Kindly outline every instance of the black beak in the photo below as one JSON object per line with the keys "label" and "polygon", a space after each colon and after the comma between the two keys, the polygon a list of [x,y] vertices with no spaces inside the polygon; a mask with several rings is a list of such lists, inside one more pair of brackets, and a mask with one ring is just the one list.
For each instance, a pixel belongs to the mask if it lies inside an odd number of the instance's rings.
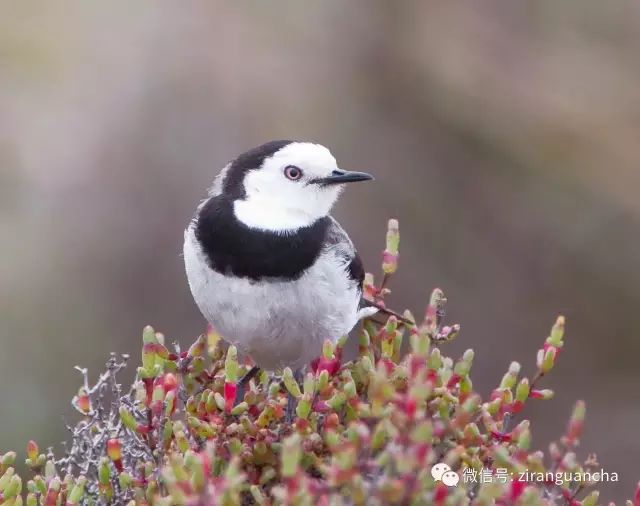
{"label": "black beak", "polygon": [[337,169],[331,172],[333,173],[329,176],[315,179],[311,182],[325,186],[326,185],[341,184],[345,183],[371,180],[375,179],[371,175],[363,172],[347,171]]}

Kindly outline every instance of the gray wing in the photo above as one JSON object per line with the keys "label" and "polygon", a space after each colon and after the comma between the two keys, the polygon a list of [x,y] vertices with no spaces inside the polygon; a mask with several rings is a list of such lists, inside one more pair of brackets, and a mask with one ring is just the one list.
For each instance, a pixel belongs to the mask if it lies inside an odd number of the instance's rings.
{"label": "gray wing", "polygon": [[334,218],[329,217],[331,221],[328,228],[325,240],[325,247],[328,249],[334,249],[338,254],[344,258],[348,274],[357,284],[360,294],[358,319],[368,318],[379,312],[386,314],[388,316],[394,315],[398,320],[408,323],[409,321],[397,313],[386,308],[382,305],[373,301],[368,300],[362,297],[362,291],[365,272],[362,261],[348,235],[340,225]]}
{"label": "gray wing", "polygon": [[344,258],[347,272],[351,279],[357,282],[358,287],[362,290],[365,273],[362,261],[355,248],[350,238],[341,226],[333,217],[328,217],[331,219],[325,238],[325,248],[334,250],[340,257]]}

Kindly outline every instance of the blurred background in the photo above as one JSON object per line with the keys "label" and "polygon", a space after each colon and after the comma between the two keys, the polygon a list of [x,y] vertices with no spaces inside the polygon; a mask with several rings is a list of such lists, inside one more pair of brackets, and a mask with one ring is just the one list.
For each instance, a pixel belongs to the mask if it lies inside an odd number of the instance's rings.
{"label": "blurred background", "polygon": [[401,225],[401,266],[392,284],[391,306],[422,313],[431,287],[441,286],[449,298],[448,321],[462,324],[462,334],[445,350],[456,357],[470,346],[476,350],[475,385],[485,394],[498,383],[511,360],[519,360],[528,374],[534,370],[535,354],[558,313],[568,316],[567,343],[556,370],[543,383],[557,391],[555,400],[528,406],[525,415],[533,420],[534,446],[542,449],[563,432],[575,398],[587,401],[587,425],[579,458],[595,451],[605,471],[620,473],[621,482],[603,486],[605,500],[631,496],[640,471],[634,464],[640,451],[639,327],[640,281],[640,5],[636,2],[569,1],[503,2],[378,1],[133,3],[124,1],[47,3],[0,1],[0,451],[24,448],[29,438],[60,448],[70,399],[81,382],[73,365],[86,365],[95,378],[111,351],[139,355],[142,326],[149,322],[185,346],[205,327],[189,293],[180,256],[183,229],[219,168],[238,153],[272,138],[311,139],[329,146],[344,168],[374,172],[377,183],[349,188],[334,213],[353,237],[369,269],[378,272],[387,218],[398,217]]}

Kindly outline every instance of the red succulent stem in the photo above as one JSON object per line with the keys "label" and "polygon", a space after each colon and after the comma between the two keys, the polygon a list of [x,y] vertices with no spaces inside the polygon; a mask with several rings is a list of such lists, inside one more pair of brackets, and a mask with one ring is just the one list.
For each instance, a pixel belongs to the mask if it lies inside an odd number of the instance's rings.
{"label": "red succulent stem", "polygon": [[234,407],[237,390],[237,384],[234,382],[225,382],[224,389],[225,411],[228,415]]}

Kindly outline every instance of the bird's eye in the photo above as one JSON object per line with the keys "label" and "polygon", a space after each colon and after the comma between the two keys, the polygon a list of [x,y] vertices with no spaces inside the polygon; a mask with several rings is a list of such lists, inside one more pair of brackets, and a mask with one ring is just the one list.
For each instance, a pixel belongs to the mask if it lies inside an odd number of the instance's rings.
{"label": "bird's eye", "polygon": [[285,167],[284,172],[285,176],[290,180],[295,181],[300,180],[303,174],[301,169],[295,166],[291,165]]}

